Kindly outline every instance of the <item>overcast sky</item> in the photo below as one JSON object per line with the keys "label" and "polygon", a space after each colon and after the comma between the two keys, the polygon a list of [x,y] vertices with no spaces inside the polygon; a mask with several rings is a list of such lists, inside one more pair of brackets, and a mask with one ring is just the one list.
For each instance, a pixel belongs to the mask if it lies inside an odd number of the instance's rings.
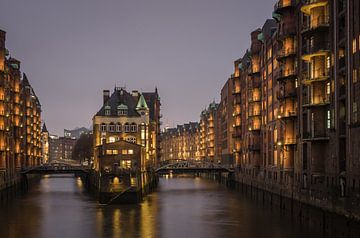
{"label": "overcast sky", "polygon": [[201,110],[214,99],[218,100],[221,88],[233,70],[233,61],[241,56],[249,46],[251,31],[262,26],[266,19],[271,17],[275,1],[271,0],[0,0],[0,28],[7,32],[6,45],[12,56],[22,61],[21,68],[27,75],[42,105],[42,117],[51,133],[62,135],[64,127],[70,129],[80,126],[90,127],[93,116],[102,104],[102,89],[112,89],[116,86],[125,86],[129,90],[153,91],[157,85],[161,99],[164,125],[173,126],[190,121],[198,121]]}

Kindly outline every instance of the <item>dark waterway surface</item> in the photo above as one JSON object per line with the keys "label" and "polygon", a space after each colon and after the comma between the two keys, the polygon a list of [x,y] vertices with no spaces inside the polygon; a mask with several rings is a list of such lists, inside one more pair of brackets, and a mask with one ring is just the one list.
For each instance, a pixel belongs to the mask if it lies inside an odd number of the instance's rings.
{"label": "dark waterway surface", "polygon": [[157,191],[148,196],[142,204],[136,205],[104,206],[97,204],[90,195],[85,192],[81,180],[70,176],[46,176],[27,194],[0,210],[0,238],[18,238],[29,237],[33,238],[104,237],[182,237],[186,238],[199,237],[239,237],[243,238],[252,237],[280,238],[284,237],[299,238],[310,238],[316,236],[302,230],[288,219],[284,218],[254,202],[235,191],[230,191],[221,185],[204,179],[188,177],[166,178],[161,178]]}

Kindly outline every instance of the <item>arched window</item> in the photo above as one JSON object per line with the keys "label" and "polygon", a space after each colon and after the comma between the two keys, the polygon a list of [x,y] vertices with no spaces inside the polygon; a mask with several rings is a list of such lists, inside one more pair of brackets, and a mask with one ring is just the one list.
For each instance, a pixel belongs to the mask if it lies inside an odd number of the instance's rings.
{"label": "arched window", "polygon": [[115,130],[115,124],[111,123],[109,125],[109,132],[114,132]]}
{"label": "arched window", "polygon": [[100,131],[102,132],[106,132],[107,130],[107,125],[104,123],[103,122],[100,126]]}
{"label": "arched window", "polygon": [[130,127],[131,132],[137,132],[137,125],[134,123],[132,123]]}
{"label": "arched window", "polygon": [[110,116],[111,114],[111,108],[108,104],[106,107],[105,105],[105,114],[106,116]]}
{"label": "arched window", "polygon": [[121,132],[122,130],[122,125],[119,123],[117,123],[116,126],[116,132]]}
{"label": "arched window", "polygon": [[125,125],[125,129],[124,127],[125,131],[126,132],[130,132],[130,126],[127,122]]}

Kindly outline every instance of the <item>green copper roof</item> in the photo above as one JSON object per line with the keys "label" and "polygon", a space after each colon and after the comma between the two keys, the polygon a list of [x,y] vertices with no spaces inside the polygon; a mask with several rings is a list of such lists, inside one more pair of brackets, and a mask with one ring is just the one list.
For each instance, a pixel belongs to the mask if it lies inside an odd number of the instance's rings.
{"label": "green copper roof", "polygon": [[147,109],[148,109],[148,106],[145,99],[143,95],[141,94],[136,107],[136,110]]}
{"label": "green copper roof", "polygon": [[281,19],[281,15],[275,12],[274,13],[273,11],[272,16],[278,23]]}
{"label": "green copper roof", "polygon": [[257,37],[258,40],[264,42],[264,34],[262,33],[260,33]]}

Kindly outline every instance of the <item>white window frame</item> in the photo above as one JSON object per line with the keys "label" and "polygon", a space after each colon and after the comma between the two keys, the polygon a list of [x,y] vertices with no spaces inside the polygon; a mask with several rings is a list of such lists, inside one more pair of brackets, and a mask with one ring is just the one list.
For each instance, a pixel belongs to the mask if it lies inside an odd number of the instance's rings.
{"label": "white window frame", "polygon": [[116,132],[121,132],[122,130],[122,125],[120,124],[116,124]]}
{"label": "white window frame", "polygon": [[137,125],[135,124],[131,124],[130,127],[130,131],[133,132],[137,132]]}
{"label": "white window frame", "polygon": [[100,124],[100,131],[102,132],[106,132],[107,130],[107,125],[105,124]]}

